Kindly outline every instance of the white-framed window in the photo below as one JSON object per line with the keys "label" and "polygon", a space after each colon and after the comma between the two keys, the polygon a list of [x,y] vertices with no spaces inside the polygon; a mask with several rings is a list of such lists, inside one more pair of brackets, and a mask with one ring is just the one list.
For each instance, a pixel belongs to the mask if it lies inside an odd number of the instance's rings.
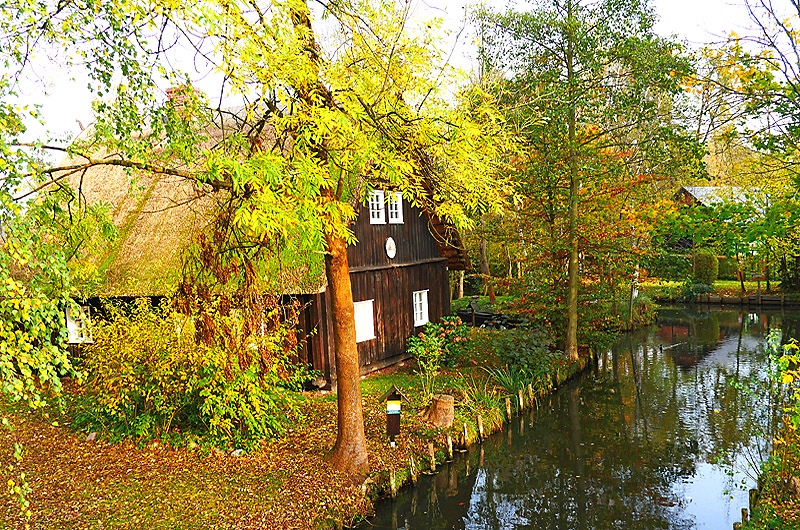
{"label": "white-framed window", "polygon": [[384,205],[385,198],[383,190],[374,190],[370,192],[368,204],[369,208],[370,224],[386,224],[385,213],[385,203]]}
{"label": "white-framed window", "polygon": [[389,224],[403,224],[403,213],[402,192],[389,192],[388,197],[388,220]]}
{"label": "white-framed window", "polygon": [[68,338],[67,342],[71,344],[77,344],[92,343],[93,339],[91,327],[90,310],[88,306],[68,305],[66,308],[66,321],[68,332]]}
{"label": "white-framed window", "polygon": [[356,342],[359,343],[376,338],[375,335],[373,299],[369,300],[354,302],[354,313],[356,333]]}
{"label": "white-framed window", "polygon": [[413,291],[413,305],[414,327],[421,326],[429,322],[428,309],[428,296],[429,290]]}

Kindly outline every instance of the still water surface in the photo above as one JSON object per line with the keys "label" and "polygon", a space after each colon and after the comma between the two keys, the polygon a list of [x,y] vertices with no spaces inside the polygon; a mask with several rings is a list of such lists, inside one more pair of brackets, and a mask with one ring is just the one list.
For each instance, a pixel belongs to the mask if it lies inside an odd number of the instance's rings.
{"label": "still water surface", "polygon": [[[402,491],[398,498],[376,504],[376,516],[359,528],[400,529],[623,529],[730,529],[748,503],[747,490],[754,482],[752,469],[769,450],[759,427],[768,416],[752,396],[730,383],[763,372],[768,361],[763,347],[769,328],[782,328],[784,337],[799,336],[800,313],[760,311],[756,313],[689,306],[661,309],[658,326],[622,336],[614,346],[600,356],[597,370],[571,382],[545,401],[538,412],[525,412],[496,434],[444,466],[437,475],[422,475],[418,487]],[[720,463],[720,459],[735,463],[733,467]]]}

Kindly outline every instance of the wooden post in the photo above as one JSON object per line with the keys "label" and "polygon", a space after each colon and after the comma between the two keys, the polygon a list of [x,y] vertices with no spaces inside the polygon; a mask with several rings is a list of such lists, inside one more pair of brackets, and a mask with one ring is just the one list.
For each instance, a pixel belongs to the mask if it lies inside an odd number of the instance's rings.
{"label": "wooden post", "polygon": [[393,499],[397,494],[396,474],[394,468],[390,468],[389,473],[389,478],[390,494]]}
{"label": "wooden post", "polygon": [[508,397],[505,398],[506,411],[507,415],[507,419],[510,419],[511,417],[511,405],[510,398]]}
{"label": "wooden post", "polygon": [[452,437],[450,433],[448,433],[447,436],[447,448],[448,460],[452,460],[453,458],[453,444]]}
{"label": "wooden post", "polygon": [[463,424],[463,433],[464,441],[463,446],[466,448],[468,445],[468,429],[467,424],[465,421]]}
{"label": "wooden post", "polygon": [[410,457],[410,470],[412,482],[414,486],[416,486],[418,478],[413,453],[412,453]]}
{"label": "wooden post", "polygon": [[519,410],[522,411],[525,407],[525,406],[522,389],[519,389],[518,392],[519,406]]}
{"label": "wooden post", "polygon": [[741,530],[742,526],[742,523],[740,522],[734,522],[733,525],[733,530]]}
{"label": "wooden post", "polygon": [[428,450],[431,461],[431,470],[432,472],[436,472],[436,462],[434,446],[433,442],[428,442]]}
{"label": "wooden post", "polygon": [[481,415],[479,413],[477,417],[477,422],[479,437],[480,440],[482,440],[484,436],[483,420]]}
{"label": "wooden post", "polygon": [[743,524],[747,523],[749,519],[748,514],[748,509],[746,508],[742,508],[741,512],[742,514],[742,522]]}
{"label": "wooden post", "polygon": [[534,394],[532,386],[532,384],[528,383],[527,388],[529,398],[530,406],[533,407],[534,399]]}
{"label": "wooden post", "polygon": [[751,513],[755,511],[758,497],[758,490],[754,488],[753,488],[749,490],[749,505],[750,511]]}

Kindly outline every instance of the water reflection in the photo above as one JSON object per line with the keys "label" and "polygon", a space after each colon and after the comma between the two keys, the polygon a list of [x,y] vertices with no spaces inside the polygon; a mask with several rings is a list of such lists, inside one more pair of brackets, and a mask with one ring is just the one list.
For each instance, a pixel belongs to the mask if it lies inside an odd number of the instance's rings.
{"label": "water reflection", "polygon": [[767,363],[763,343],[770,327],[781,327],[787,337],[798,331],[798,315],[713,310],[693,307],[663,309],[657,327],[626,335],[600,356],[596,372],[569,384],[546,402],[541,411],[516,418],[506,429],[443,467],[439,474],[422,478],[418,487],[376,506],[377,516],[362,528],[421,529],[453,528],[474,529],[600,529],[613,528],[668,529],[730,528],[747,502],[748,473],[730,473],[716,462],[725,458],[743,468],[756,464],[768,450],[756,427],[768,418],[748,393],[729,383],[759,373]]}

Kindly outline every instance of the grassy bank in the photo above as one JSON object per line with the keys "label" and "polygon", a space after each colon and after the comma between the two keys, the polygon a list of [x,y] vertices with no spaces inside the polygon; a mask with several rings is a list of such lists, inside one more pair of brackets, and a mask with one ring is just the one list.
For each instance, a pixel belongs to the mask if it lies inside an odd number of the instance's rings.
{"label": "grassy bank", "polygon": [[[472,443],[478,438],[478,414],[482,419],[485,435],[500,429],[506,418],[506,397],[510,398],[512,414],[517,414],[517,386],[523,390],[524,407],[536,406],[538,399],[586,365],[587,358],[573,364],[535,343],[535,336],[506,331],[470,330],[470,339],[454,360],[454,366],[440,370],[434,381],[434,390],[456,396],[455,421],[451,430],[437,430],[419,416],[427,400],[413,361],[365,378],[361,384],[371,473],[355,480],[338,474],[323,459],[336,440],[336,396],[328,392],[304,393],[295,427],[240,456],[231,456],[232,447],[214,448],[202,445],[203,439],[176,436],[168,440],[129,440],[119,443],[108,443],[101,432],[96,438],[72,429],[70,413],[51,407],[36,412],[4,403],[2,412],[14,429],[0,431],[0,461],[6,480],[19,482],[23,474],[29,486],[30,519],[21,516],[18,497],[4,489],[0,528],[109,529],[277,528],[284,529],[329,528],[357,521],[370,511],[372,500],[388,492],[390,470],[396,475],[398,484],[411,483],[410,463],[413,456],[417,471],[432,467],[428,444],[432,442],[436,461],[447,459],[447,434],[457,446]],[[378,399],[393,383],[407,395],[397,447],[389,448],[385,433],[385,404]],[[512,349],[520,362],[526,362],[527,378],[516,377],[508,356]],[[21,461],[14,456],[14,443],[22,447]]]}
{"label": "grassy bank", "polygon": [[[676,301],[685,301],[687,295],[692,296],[688,293],[686,282],[682,280],[649,278],[640,283],[640,291],[645,295],[655,300]],[[758,282],[748,280],[744,282],[745,290],[743,294],[740,282],[732,280],[717,280],[707,289],[702,292],[723,296],[744,296],[758,294]],[[772,282],[772,290],[766,291],[766,282],[761,282],[762,295],[782,293],[777,288],[777,282]],[[798,297],[799,295],[792,294],[787,296]]]}

